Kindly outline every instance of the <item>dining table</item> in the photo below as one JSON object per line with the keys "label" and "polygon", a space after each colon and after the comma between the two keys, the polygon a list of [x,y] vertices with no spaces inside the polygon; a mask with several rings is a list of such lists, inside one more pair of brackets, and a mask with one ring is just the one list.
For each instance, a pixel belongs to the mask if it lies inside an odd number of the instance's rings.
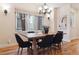
{"label": "dining table", "polygon": [[25,37],[29,40],[30,39],[32,39],[32,43],[33,55],[37,55],[37,39],[39,39],[43,38],[47,35],[56,35],[52,33],[44,34],[46,33],[30,33],[24,32],[20,32],[18,33]]}

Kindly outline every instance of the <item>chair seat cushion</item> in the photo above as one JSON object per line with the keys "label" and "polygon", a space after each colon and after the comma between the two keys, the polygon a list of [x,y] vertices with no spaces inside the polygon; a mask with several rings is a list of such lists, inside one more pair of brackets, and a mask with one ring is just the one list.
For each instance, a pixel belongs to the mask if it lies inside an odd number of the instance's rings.
{"label": "chair seat cushion", "polygon": [[43,48],[51,46],[51,44],[42,42],[40,42],[36,44],[41,48]]}

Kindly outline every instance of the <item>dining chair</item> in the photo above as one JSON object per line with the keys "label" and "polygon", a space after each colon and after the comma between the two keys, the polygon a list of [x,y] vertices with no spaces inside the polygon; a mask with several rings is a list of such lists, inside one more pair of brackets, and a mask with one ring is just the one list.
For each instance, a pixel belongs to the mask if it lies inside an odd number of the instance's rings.
{"label": "dining chair", "polygon": [[38,47],[43,48],[50,47],[52,43],[52,36],[54,35],[46,35],[42,40],[42,41],[37,43]]}
{"label": "dining chair", "polygon": [[42,47],[44,55],[46,53],[47,53],[45,50],[46,47],[48,50],[51,50],[52,40],[52,36],[54,35],[46,35],[42,40],[42,41],[37,43],[38,47],[38,49],[41,49]]}
{"label": "dining chair", "polygon": [[53,41],[52,42],[53,46],[60,48],[61,48],[61,44],[63,37],[63,31],[58,31],[56,35],[53,37]]}
{"label": "dining chair", "polygon": [[[19,47],[18,50],[17,54],[19,54],[19,51],[20,53],[21,55],[23,51],[23,48],[29,48],[33,45],[31,43],[27,41],[23,41],[21,37],[17,34],[15,34],[15,37]],[[21,48],[21,52],[20,52],[20,48]]]}

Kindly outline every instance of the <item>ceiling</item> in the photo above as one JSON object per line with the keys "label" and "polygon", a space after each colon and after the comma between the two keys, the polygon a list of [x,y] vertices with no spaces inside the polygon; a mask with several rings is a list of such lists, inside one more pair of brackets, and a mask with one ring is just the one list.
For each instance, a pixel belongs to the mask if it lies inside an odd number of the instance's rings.
{"label": "ceiling", "polygon": [[[27,8],[31,9],[35,9],[35,10],[39,8],[39,7],[43,5],[43,3],[14,3],[13,5],[16,7],[26,8],[27,9]],[[47,3],[48,7],[52,7],[52,8],[65,6],[68,5],[72,5],[72,7],[79,10],[79,3],[48,3],[48,5]],[[27,6],[28,7],[26,7],[26,6]]]}
{"label": "ceiling", "polygon": [[[32,10],[30,11],[36,11],[34,12],[38,11],[38,8],[43,5],[45,4],[41,3],[13,3],[15,4],[10,4],[13,5],[15,8],[19,8],[23,10],[23,9],[26,10],[30,10],[28,11]],[[58,3],[48,3],[48,5],[47,3],[48,7],[52,8],[61,7],[65,5],[69,5],[70,4]]]}

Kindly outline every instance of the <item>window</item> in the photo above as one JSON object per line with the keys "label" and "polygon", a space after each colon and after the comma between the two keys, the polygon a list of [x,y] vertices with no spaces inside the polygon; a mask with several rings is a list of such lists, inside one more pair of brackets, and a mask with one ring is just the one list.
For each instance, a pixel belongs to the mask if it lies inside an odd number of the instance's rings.
{"label": "window", "polygon": [[43,16],[36,16],[28,14],[22,13],[18,13],[17,11],[16,16],[16,30],[25,31],[31,31],[42,30],[43,24]]}
{"label": "window", "polygon": [[17,24],[17,30],[20,30],[25,31],[25,14],[19,13],[16,14]]}
{"label": "window", "polygon": [[26,21],[28,21],[27,26],[28,24],[27,29],[27,31],[32,31],[36,30],[35,24],[36,26],[35,17],[33,16],[29,16],[29,19]]}
{"label": "window", "polygon": [[43,23],[41,22],[43,21],[41,16],[38,16],[38,30],[42,30]]}

